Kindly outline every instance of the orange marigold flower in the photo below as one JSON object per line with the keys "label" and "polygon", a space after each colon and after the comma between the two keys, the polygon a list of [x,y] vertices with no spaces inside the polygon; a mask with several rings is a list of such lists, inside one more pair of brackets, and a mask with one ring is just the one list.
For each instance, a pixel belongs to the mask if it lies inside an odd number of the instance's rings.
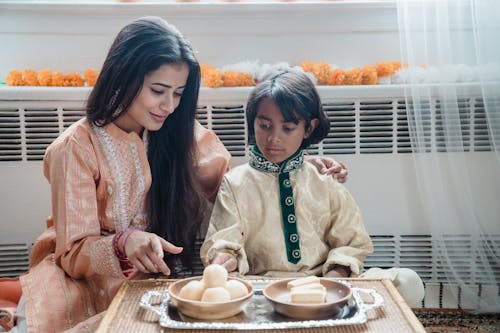
{"label": "orange marigold flower", "polygon": [[23,74],[23,77],[26,85],[29,86],[39,86],[38,75],[36,71],[32,69],[26,69]]}
{"label": "orange marigold flower", "polygon": [[200,65],[200,73],[202,78],[203,78],[207,75],[212,73],[218,70],[213,66],[205,63]]}
{"label": "orange marigold flower", "polygon": [[362,84],[363,72],[360,68],[354,68],[346,72],[344,83],[346,85],[360,85]]}
{"label": "orange marigold flower", "polygon": [[402,68],[402,66],[401,62],[397,61],[392,61],[394,62],[391,62],[393,66],[394,70],[395,71],[396,71]]}
{"label": "orange marigold flower", "polygon": [[227,71],[222,74],[223,86],[228,87],[254,86],[255,84],[253,78],[250,74],[241,72],[231,71]]}
{"label": "orange marigold flower", "polygon": [[329,77],[328,76],[327,84],[330,85],[341,85],[344,83],[345,77],[345,71],[339,68],[335,68],[337,69],[332,70]]}
{"label": "orange marigold flower", "polygon": [[305,72],[313,72],[313,68],[314,64],[308,61],[302,61],[300,65]]}
{"label": "orange marigold flower", "polygon": [[6,81],[7,85],[12,86],[21,86],[25,85],[22,72],[18,70],[12,70],[7,74]]}
{"label": "orange marigold flower", "polygon": [[53,72],[52,79],[52,86],[64,86],[65,75],[63,73],[59,72]]}
{"label": "orange marigold flower", "polygon": [[77,72],[72,72],[64,76],[63,82],[63,86],[67,86],[80,87],[84,85],[84,80],[81,75]]}
{"label": "orange marigold flower", "polygon": [[209,70],[204,74],[203,78],[203,82],[204,86],[213,88],[217,88],[223,86],[223,84],[222,73],[218,70],[214,68]]}
{"label": "orange marigold flower", "polygon": [[52,84],[52,71],[49,69],[43,69],[38,72],[38,79],[40,86],[51,86]]}
{"label": "orange marigold flower", "polygon": [[99,75],[99,72],[98,72],[92,68],[89,68],[85,70],[84,75],[87,86],[94,86],[96,82]]}
{"label": "orange marigold flower", "polygon": [[376,64],[376,68],[378,76],[380,77],[384,77],[391,76],[393,75],[395,71],[393,62],[377,62]]}
{"label": "orange marigold flower", "polygon": [[374,66],[369,65],[362,68],[362,84],[365,85],[376,85],[378,82],[377,68]]}
{"label": "orange marigold flower", "polygon": [[312,72],[318,81],[319,86],[320,85],[326,85],[330,76],[331,70],[331,68],[329,64],[322,62],[318,62],[313,65],[313,70]]}

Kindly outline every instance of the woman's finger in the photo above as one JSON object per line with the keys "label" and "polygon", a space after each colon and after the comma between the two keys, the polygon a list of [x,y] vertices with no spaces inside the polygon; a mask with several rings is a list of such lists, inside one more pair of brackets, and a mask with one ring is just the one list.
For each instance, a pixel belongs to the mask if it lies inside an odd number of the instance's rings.
{"label": "woman's finger", "polygon": [[153,253],[152,260],[154,263],[158,271],[162,272],[165,275],[170,275],[170,270],[169,268],[164,261],[163,258],[164,257],[162,243],[162,238],[158,237],[158,238],[154,240],[151,242],[151,246]]}
{"label": "woman's finger", "polygon": [[163,251],[174,254],[178,254],[182,252],[184,248],[176,246],[169,242],[168,242],[162,238],[159,237],[162,247]]}
{"label": "woman's finger", "polygon": [[157,259],[157,255],[153,252],[151,246],[149,250],[150,251],[146,251],[139,256],[137,258],[148,273],[154,273],[158,272],[158,268],[156,263],[155,263]]}
{"label": "woman's finger", "polygon": [[147,270],[141,262],[137,257],[133,258],[129,258],[130,262],[134,265],[135,268],[141,272],[147,273],[148,272]]}

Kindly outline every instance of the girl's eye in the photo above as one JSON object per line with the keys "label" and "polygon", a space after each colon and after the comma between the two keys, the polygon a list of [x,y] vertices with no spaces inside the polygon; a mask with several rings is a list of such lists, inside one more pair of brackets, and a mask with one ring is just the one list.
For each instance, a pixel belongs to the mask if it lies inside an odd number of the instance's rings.
{"label": "girl's eye", "polygon": [[182,98],[183,92],[174,92],[174,94],[175,96],[180,98],[181,96]]}
{"label": "girl's eye", "polygon": [[269,129],[270,127],[270,125],[265,123],[260,123],[259,126],[260,128],[265,129]]}
{"label": "girl's eye", "polygon": [[159,95],[163,93],[163,91],[152,89],[151,89],[153,93]]}
{"label": "girl's eye", "polygon": [[285,127],[284,130],[286,132],[291,132],[295,130],[295,128],[287,127]]}

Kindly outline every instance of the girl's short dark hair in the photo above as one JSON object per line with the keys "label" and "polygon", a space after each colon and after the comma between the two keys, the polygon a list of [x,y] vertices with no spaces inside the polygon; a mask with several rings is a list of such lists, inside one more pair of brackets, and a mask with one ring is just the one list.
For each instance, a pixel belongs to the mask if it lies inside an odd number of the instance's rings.
{"label": "girl's short dark hair", "polygon": [[158,131],[149,131],[148,144],[148,156],[152,177],[152,181],[147,200],[149,230],[184,249],[180,256],[185,266],[191,267],[195,246],[195,239],[201,223],[205,202],[195,178],[195,146],[194,135],[196,110],[198,99],[200,80],[200,66],[189,43],[175,27],[158,17],[143,17],[128,24],[118,33],[109,51],[94,87],[87,102],[87,119],[96,126],[104,126],[112,122],[128,109],[140,92],[146,75],[156,70],[163,65],[178,64],[187,64],[189,68],[188,78],[179,105]]}
{"label": "girl's short dark hair", "polygon": [[263,100],[268,99],[273,101],[279,108],[281,113],[286,121],[290,121],[296,123],[303,119],[305,121],[306,129],[310,127],[312,119],[319,119],[319,124],[306,140],[304,139],[301,146],[302,149],[306,148],[313,144],[321,142],[328,134],[330,126],[329,120],[324,112],[320,98],[314,84],[308,76],[300,70],[290,68],[288,69],[280,69],[268,75],[254,88],[249,97],[246,108],[246,112],[248,131],[248,144],[255,144],[254,121],[257,115],[259,105]]}

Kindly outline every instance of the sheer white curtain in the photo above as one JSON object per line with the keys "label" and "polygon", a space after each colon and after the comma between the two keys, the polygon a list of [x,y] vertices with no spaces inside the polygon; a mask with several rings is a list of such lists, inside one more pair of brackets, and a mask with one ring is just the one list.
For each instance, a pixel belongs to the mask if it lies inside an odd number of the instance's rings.
{"label": "sheer white curtain", "polygon": [[406,76],[406,101],[410,134],[414,159],[416,165],[420,196],[425,210],[425,221],[435,240],[435,251],[438,257],[436,280],[458,286],[455,290],[462,303],[481,312],[500,311],[500,299],[498,289],[500,282],[500,0],[397,0],[397,4],[402,63],[409,66],[402,71]]}

